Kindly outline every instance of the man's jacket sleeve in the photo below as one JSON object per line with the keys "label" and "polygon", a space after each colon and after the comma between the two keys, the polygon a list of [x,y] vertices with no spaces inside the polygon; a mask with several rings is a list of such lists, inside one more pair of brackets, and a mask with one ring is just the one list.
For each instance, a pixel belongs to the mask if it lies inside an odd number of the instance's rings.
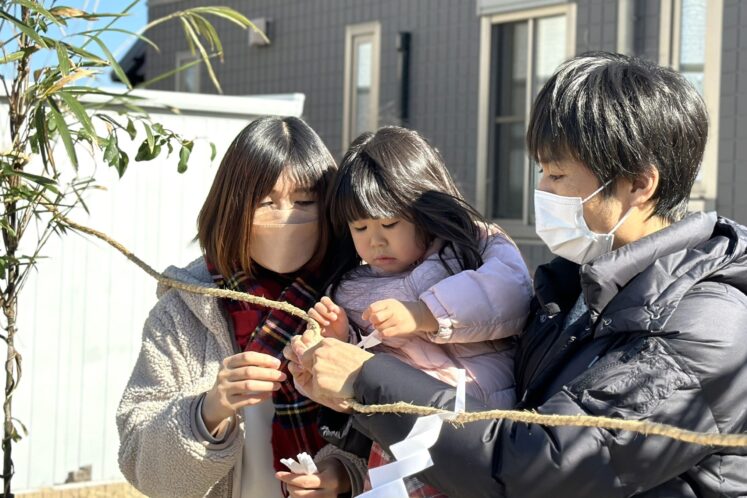
{"label": "man's jacket sleeve", "polygon": [[[622,497],[644,492],[677,477],[719,448],[678,442],[667,438],[598,428],[554,427],[492,420],[472,423],[456,428],[445,423],[439,440],[430,451],[435,464],[419,476],[451,497],[570,497],[587,496]],[[747,397],[747,387],[743,381],[747,373],[747,348],[739,325],[747,319],[745,302],[696,292],[685,297],[680,307],[692,312],[673,315],[670,324],[679,333],[673,338],[645,337],[612,350],[590,369],[556,393],[537,409],[538,413],[575,415],[584,414],[660,422],[700,432],[742,432],[745,425],[745,413],[732,407],[732,416],[714,409],[727,396],[733,401]],[[378,355],[365,364],[355,384],[357,398],[364,404],[377,404],[398,401],[449,408],[453,405],[454,389],[390,357]],[[373,439],[387,446],[403,439],[413,424],[414,417],[391,415],[356,415],[356,424]],[[712,317],[717,313],[731,318],[714,330]],[[468,411],[485,410],[475,399],[468,399]],[[703,343],[704,330],[712,340]]]}

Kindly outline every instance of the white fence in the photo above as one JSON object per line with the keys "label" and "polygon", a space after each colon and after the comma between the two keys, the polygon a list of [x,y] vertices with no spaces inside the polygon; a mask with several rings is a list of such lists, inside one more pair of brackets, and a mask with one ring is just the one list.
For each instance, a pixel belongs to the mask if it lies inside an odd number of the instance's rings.
{"label": "white fence", "polygon": [[[62,238],[51,238],[44,252],[50,258],[41,262],[20,297],[18,348],[23,357],[23,377],[14,401],[14,415],[28,427],[30,433],[14,449],[15,470],[14,489],[29,489],[63,482],[69,471],[91,464],[93,480],[120,479],[117,463],[118,438],[114,419],[116,407],[139,350],[142,323],[155,301],[155,282],[108,245],[84,236],[70,233]],[[179,115],[160,109],[149,109],[156,121],[188,138],[197,138],[187,173],[179,175],[176,170],[178,151],[170,158],[141,163],[132,162],[138,143],[129,144],[130,166],[121,180],[114,170],[103,164],[98,166],[96,180],[108,190],[94,192],[86,199],[91,213],[90,217],[81,208],[70,215],[73,220],[100,230],[118,240],[159,271],[171,264],[184,265],[199,255],[199,248],[192,240],[196,232],[196,217],[222,156],[233,137],[257,115],[301,115],[304,95],[253,97],[226,97],[155,92],[142,92],[154,101],[182,109]],[[218,155],[211,165],[209,140],[217,146]],[[0,129],[1,142],[7,146],[8,129]],[[0,104],[0,115],[7,115],[7,106]],[[97,161],[88,157],[89,168]],[[0,347],[3,363],[6,351]]]}

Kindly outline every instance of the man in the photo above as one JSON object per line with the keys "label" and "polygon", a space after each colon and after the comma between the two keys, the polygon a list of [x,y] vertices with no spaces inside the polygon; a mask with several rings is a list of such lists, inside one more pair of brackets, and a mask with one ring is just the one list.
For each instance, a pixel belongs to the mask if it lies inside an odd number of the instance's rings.
{"label": "man", "polygon": [[[527,133],[527,147],[543,173],[535,197],[536,231],[558,258],[536,270],[535,293],[528,324],[520,338],[515,367],[519,408],[557,414],[584,414],[660,422],[701,432],[732,433],[747,432],[747,229],[714,213],[685,215],[689,194],[703,155],[707,133],[707,116],[701,97],[680,74],[645,61],[608,53],[589,53],[565,62],[545,85],[536,99]],[[468,424],[462,428],[445,427],[431,452],[435,464],[418,476],[452,497],[706,497],[747,495],[747,448],[722,448],[694,445],[658,437],[608,429],[542,426],[493,420]],[[354,398],[367,405],[403,401],[449,408],[454,389],[385,355],[372,355],[328,338],[304,356],[307,373],[298,377],[318,397]],[[385,447],[404,438],[413,424],[413,417],[390,415],[354,415],[354,426]],[[470,412],[485,409],[473,400],[467,400]]]}

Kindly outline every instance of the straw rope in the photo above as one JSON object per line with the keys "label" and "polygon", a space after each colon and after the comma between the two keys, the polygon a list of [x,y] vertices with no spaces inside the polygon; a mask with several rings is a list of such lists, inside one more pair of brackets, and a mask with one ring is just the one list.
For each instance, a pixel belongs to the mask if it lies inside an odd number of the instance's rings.
{"label": "straw rope", "polygon": [[[675,440],[694,444],[727,447],[747,447],[747,434],[732,434],[700,433],[661,423],[583,415],[540,414],[532,411],[506,410],[491,410],[480,412],[466,412],[455,414],[449,421],[453,424],[458,425],[482,420],[501,419],[522,423],[549,426],[591,427],[634,432],[645,436],[654,435],[666,437]],[[74,222],[63,215],[52,204],[44,203],[58,220],[71,228],[98,238],[112,246],[161,284],[188,292],[243,301],[281,310],[305,320],[314,331],[320,334],[320,325],[303,311],[287,303],[275,301],[239,292],[188,284],[162,276],[121,244],[101,232]],[[348,400],[348,404],[354,411],[365,414],[408,414],[422,416],[440,413],[452,413],[447,411],[430,407],[417,406],[403,402],[379,405],[362,405],[353,400]]]}

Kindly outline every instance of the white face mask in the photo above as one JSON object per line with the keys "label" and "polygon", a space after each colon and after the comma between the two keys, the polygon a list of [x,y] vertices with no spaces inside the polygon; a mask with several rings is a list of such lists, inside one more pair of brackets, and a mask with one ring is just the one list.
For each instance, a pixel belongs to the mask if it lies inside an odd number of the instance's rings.
{"label": "white face mask", "polygon": [[317,206],[313,205],[310,209],[296,208],[281,210],[269,210],[255,214],[250,239],[252,259],[264,268],[281,274],[293,272],[301,268],[311,259],[315,252],[319,238],[319,228],[317,212]]}
{"label": "white face mask", "polygon": [[615,231],[621,226],[630,214],[630,209],[612,229],[608,234],[600,234],[590,231],[583,216],[583,204],[604,189],[611,182],[607,182],[586,198],[560,196],[535,189],[535,225],[536,232],[549,248],[552,253],[579,264],[584,264],[612,250]]}

